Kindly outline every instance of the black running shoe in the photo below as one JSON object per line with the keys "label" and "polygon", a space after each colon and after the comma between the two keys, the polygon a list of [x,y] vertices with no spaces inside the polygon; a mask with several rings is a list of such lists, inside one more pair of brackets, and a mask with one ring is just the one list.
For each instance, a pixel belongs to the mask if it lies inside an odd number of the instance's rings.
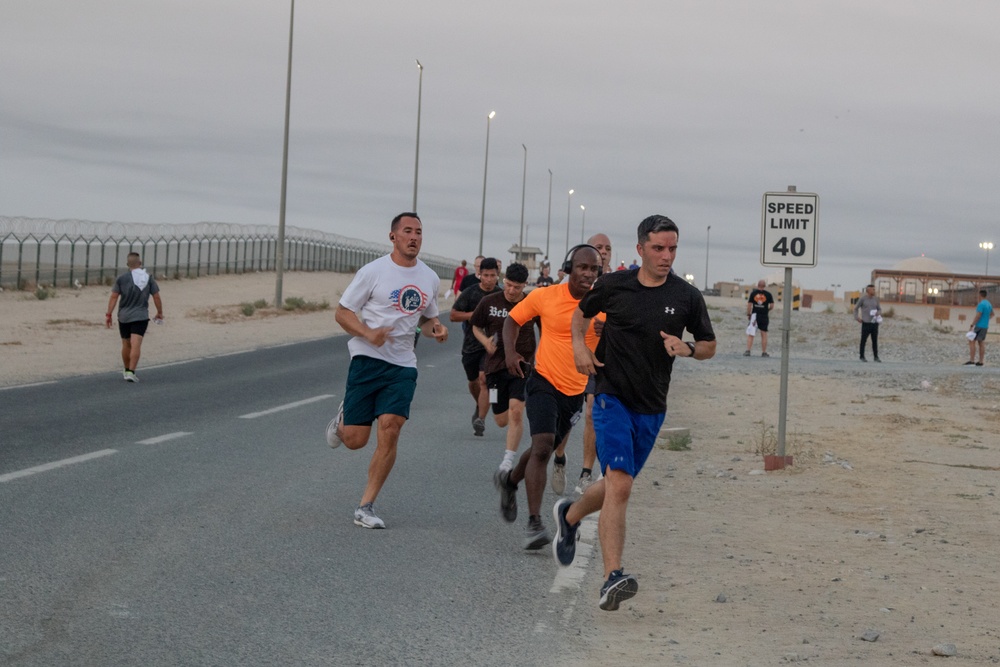
{"label": "black running shoe", "polygon": [[538,550],[550,543],[552,539],[549,532],[542,523],[540,516],[531,516],[529,520],[525,535],[524,549],[531,551]]}
{"label": "black running shoe", "polygon": [[507,523],[513,523],[517,517],[517,503],[516,496],[517,486],[510,483],[510,470],[497,470],[494,475],[494,483],[497,489],[500,493],[500,509],[501,515]]}
{"label": "black running shoe", "polygon": [[559,498],[553,508],[553,515],[556,528],[555,538],[552,543],[554,557],[557,563],[562,566],[567,566],[571,564],[575,557],[578,523],[572,526],[566,521],[566,515],[571,504],[570,500],[566,498]]}
{"label": "black running shoe", "polygon": [[599,606],[602,610],[611,611],[618,610],[620,602],[634,597],[638,590],[638,583],[636,577],[630,574],[624,574],[620,569],[611,572],[610,576],[602,587]]}

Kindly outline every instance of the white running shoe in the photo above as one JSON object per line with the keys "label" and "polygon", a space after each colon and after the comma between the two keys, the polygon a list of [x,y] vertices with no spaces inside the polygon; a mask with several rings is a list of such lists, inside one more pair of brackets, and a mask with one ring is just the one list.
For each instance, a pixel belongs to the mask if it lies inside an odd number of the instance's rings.
{"label": "white running shoe", "polygon": [[584,493],[588,487],[592,485],[595,481],[590,473],[583,473],[579,479],[576,487],[575,488],[575,492],[580,495]]}
{"label": "white running shoe", "polygon": [[139,381],[138,377],[136,376],[134,372],[130,371],[126,371],[124,374],[124,378],[126,381],[135,383]]}
{"label": "white running shoe", "polygon": [[358,507],[354,513],[354,524],[365,528],[374,529],[385,529],[385,523],[375,514],[372,503],[368,503]]}
{"label": "white running shoe", "polygon": [[338,429],[343,418],[343,401],[340,402],[336,416],[328,425],[326,431],[326,441],[331,448],[337,448],[343,443],[337,433]]}
{"label": "white running shoe", "polygon": [[566,479],[565,464],[554,463],[552,472],[551,485],[553,491],[560,496],[564,494],[566,483]]}

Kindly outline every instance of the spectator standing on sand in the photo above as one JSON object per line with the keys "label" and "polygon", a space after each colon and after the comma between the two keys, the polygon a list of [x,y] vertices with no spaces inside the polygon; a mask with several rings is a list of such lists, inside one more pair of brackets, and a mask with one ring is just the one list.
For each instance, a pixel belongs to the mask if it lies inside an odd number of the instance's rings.
{"label": "spectator standing on sand", "polygon": [[[979,293],[981,300],[976,309],[977,318],[970,327],[970,331],[975,335],[969,339],[970,360],[964,365],[970,365],[983,366],[985,359],[985,342],[989,324],[993,311],[992,305],[987,298],[987,290],[980,290]],[[977,343],[979,352],[979,361],[975,362],[975,358]]]}
{"label": "spectator standing on sand", "polygon": [[[747,316],[754,328],[760,332],[761,340],[762,357],[769,357],[767,350],[767,335],[769,323],[769,315],[775,304],[773,296],[766,288],[766,280],[758,280],[757,287],[749,295],[747,306]],[[748,333],[747,340],[747,348],[743,356],[751,356],[754,335]]]}
{"label": "spectator standing on sand", "polygon": [[139,382],[135,372],[141,353],[141,346],[149,322],[148,301],[151,296],[157,309],[156,322],[161,323],[163,319],[163,309],[158,284],[142,267],[140,254],[132,252],[127,255],[127,266],[129,271],[118,276],[112,289],[106,314],[106,327],[111,328],[113,311],[120,296],[121,300],[118,306],[118,317],[119,331],[122,342],[121,354],[124,368],[123,379],[129,382]]}
{"label": "spectator standing on sand", "polygon": [[451,289],[452,293],[456,298],[460,293],[460,287],[462,282],[469,272],[467,268],[467,261],[463,259],[459,267],[457,267],[454,273]]}
{"label": "spectator standing on sand", "polygon": [[853,310],[856,321],[862,324],[860,348],[860,360],[866,363],[865,351],[867,340],[871,336],[872,350],[875,362],[880,362],[878,351],[878,336],[879,324],[882,319],[882,311],[879,300],[875,295],[874,285],[868,284],[864,295],[860,297]]}

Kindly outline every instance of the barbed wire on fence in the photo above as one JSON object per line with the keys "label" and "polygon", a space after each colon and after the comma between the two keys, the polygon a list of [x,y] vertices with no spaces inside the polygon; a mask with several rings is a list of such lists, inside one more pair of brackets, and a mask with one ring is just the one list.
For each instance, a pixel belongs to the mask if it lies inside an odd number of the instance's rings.
{"label": "barbed wire on fence", "polygon": [[[224,273],[238,273],[276,270],[277,226],[205,222],[189,224],[158,224],[59,220],[0,216],[0,285],[24,289],[38,285],[108,284],[125,264],[128,252],[139,252],[147,269],[162,278],[196,277]],[[391,251],[391,246],[316,230],[288,226],[285,235],[285,270],[354,272],[363,265]],[[450,278],[457,261],[446,257],[421,253],[421,260],[443,278]]]}

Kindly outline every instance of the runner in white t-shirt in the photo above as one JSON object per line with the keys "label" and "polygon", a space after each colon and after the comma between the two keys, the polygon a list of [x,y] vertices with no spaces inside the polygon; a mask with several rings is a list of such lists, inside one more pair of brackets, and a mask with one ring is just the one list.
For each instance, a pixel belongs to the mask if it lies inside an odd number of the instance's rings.
{"label": "runner in white t-shirt", "polygon": [[362,267],[343,294],[336,311],[336,321],[352,338],[348,343],[351,359],[345,394],[336,416],[327,427],[327,441],[334,449],[342,443],[350,449],[360,449],[368,443],[373,424],[377,419],[377,444],[368,469],[368,482],[354,517],[354,524],[368,528],[385,528],[385,523],[374,513],[373,504],[394,464],[400,430],[407,419],[416,384],[417,373],[413,331],[418,328],[427,336],[442,342],[447,340],[448,330],[438,319],[437,296],[440,278],[417,257],[422,243],[422,224],[416,213],[401,213],[393,219],[389,236],[393,246],[392,252]]}

